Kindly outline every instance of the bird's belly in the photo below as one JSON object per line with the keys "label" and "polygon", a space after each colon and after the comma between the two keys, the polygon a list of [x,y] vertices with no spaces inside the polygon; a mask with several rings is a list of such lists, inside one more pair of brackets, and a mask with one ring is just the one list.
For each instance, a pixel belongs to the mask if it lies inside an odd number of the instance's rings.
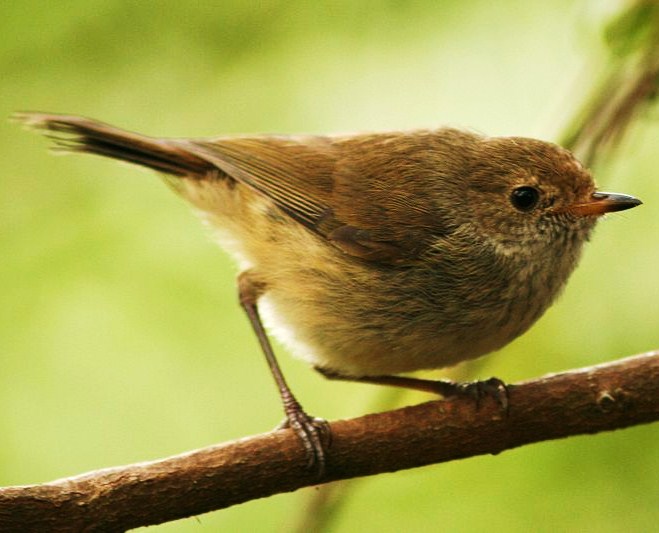
{"label": "bird's belly", "polygon": [[300,273],[295,276],[296,283],[274,285],[262,301],[264,319],[272,332],[298,356],[316,366],[353,376],[391,374],[451,366],[461,361],[475,358],[501,348],[530,327],[544,309],[527,309],[526,313],[512,308],[509,302],[487,295],[482,298],[467,298],[448,288],[445,295],[411,291],[409,285],[388,282],[384,279],[373,279],[373,272],[368,272],[363,276],[355,275],[350,285],[335,279],[329,283],[324,275],[322,280]]}

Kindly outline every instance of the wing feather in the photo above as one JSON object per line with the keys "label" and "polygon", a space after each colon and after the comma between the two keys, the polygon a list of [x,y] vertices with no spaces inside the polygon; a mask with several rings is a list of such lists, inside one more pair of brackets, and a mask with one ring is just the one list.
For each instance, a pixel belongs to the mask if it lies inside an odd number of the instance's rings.
{"label": "wing feather", "polygon": [[331,158],[327,152],[328,143],[318,143],[321,149],[315,149],[314,143],[308,141],[303,144],[285,138],[273,137],[267,138],[224,139],[215,141],[192,141],[196,152],[233,178],[270,198],[276,205],[290,216],[314,232],[319,232],[318,223],[331,209],[330,203],[333,165]]}

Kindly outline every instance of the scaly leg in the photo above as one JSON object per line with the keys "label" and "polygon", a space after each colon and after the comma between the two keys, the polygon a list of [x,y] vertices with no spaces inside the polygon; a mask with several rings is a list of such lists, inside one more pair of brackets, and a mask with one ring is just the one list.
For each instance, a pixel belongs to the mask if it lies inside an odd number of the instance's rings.
{"label": "scaly leg", "polygon": [[507,410],[508,406],[507,386],[497,378],[491,378],[487,380],[462,383],[442,380],[431,380],[391,375],[354,377],[344,375],[329,370],[316,367],[315,369],[325,377],[332,380],[351,381],[407,388],[440,395],[444,397],[463,395],[474,397],[478,406],[482,397],[487,395],[493,397],[499,404],[503,410]]}
{"label": "scaly leg", "polygon": [[312,417],[306,413],[294,396],[286,382],[260,318],[257,305],[258,299],[266,289],[265,284],[256,279],[252,272],[247,271],[240,274],[238,278],[238,285],[240,302],[248,317],[266,358],[270,370],[276,383],[283,405],[286,417],[285,425],[294,430],[302,441],[308,457],[307,468],[316,470],[318,477],[323,477],[326,461],[326,450],[331,436],[329,426],[325,420]]}

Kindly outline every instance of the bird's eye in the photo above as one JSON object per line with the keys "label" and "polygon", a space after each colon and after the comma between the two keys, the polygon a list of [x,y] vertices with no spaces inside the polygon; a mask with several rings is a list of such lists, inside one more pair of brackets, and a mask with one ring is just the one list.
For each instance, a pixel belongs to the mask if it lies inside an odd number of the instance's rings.
{"label": "bird's eye", "polygon": [[529,186],[522,186],[513,190],[510,199],[513,206],[520,211],[524,212],[528,212],[534,209],[538,205],[540,198],[540,194],[537,188]]}

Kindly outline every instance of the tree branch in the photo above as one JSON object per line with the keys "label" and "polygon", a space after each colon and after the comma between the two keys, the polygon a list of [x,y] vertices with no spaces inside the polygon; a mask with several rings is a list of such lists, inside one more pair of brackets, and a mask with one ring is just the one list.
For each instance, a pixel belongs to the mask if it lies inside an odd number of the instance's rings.
{"label": "tree branch", "polygon": [[319,483],[411,468],[484,454],[493,454],[534,442],[622,428],[659,420],[659,350],[605,364],[548,376],[509,386],[509,410],[505,414],[493,400],[487,398],[478,409],[469,398],[455,398],[332,423],[333,441],[329,451],[326,476],[320,481],[305,469],[305,455],[297,437],[290,429],[279,430],[206,448],[161,460],[101,470],[40,485],[0,488],[0,531],[118,531],[182,518]]}

